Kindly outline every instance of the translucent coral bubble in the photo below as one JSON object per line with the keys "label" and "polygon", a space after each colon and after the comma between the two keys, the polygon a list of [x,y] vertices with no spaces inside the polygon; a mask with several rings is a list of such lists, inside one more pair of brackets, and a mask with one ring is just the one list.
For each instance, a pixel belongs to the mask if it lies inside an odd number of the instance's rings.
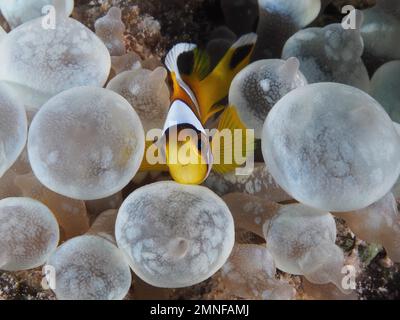
{"label": "translucent coral bubble", "polygon": [[125,71],[130,71],[140,69],[142,66],[142,61],[139,55],[134,52],[129,52],[125,54],[120,56],[112,56],[111,58],[112,68],[115,73],[117,75]]}
{"label": "translucent coral bubble", "polygon": [[4,27],[0,26],[0,41],[5,37],[7,33],[6,32],[3,28]]}
{"label": "translucent coral bubble", "polygon": [[111,60],[108,50],[99,38],[90,30],[82,24],[74,19],[57,16],[55,28],[43,28],[41,17],[28,22],[9,32],[0,43],[0,58],[2,62],[0,70],[0,79],[16,83],[30,88],[46,95],[52,96],[69,88],[81,86],[90,86],[103,87],[108,77],[111,65]]}
{"label": "translucent coral bubble", "polygon": [[370,84],[368,72],[361,58],[364,49],[363,40],[360,33],[360,25],[362,22],[361,13],[357,11],[359,15],[357,19],[358,24],[355,29],[344,29],[342,24],[338,23],[329,25],[323,28],[309,28],[301,30],[292,36],[286,43],[283,49],[282,58],[287,59],[291,57],[296,57],[300,62],[300,70],[305,76],[309,83],[328,82],[336,82],[350,85],[368,92]]}
{"label": "translucent coral bubble", "polygon": [[321,0],[299,0],[295,1],[289,0],[259,0],[259,5],[261,9],[273,13],[279,13],[283,17],[290,17],[293,21],[299,28],[303,28],[314,20],[318,15],[320,11],[321,7]]}
{"label": "translucent coral bubble", "polygon": [[111,56],[121,56],[125,54],[125,47],[124,38],[125,26],[121,19],[122,14],[121,10],[117,7],[112,7],[105,16],[100,18],[95,22],[95,26],[96,34],[105,44],[109,51]]}
{"label": "translucent coral bubble", "polygon": [[263,225],[274,216],[280,207],[277,203],[272,202],[262,198],[242,193],[231,193],[224,196],[223,199],[230,209],[234,219],[235,224],[235,228],[241,228],[263,237]]}
{"label": "translucent coral bubble", "polygon": [[60,228],[61,240],[63,241],[85,233],[89,228],[89,220],[84,201],[76,200],[65,197],[50,190],[43,186],[32,173],[29,173],[24,175],[19,175],[15,177],[15,183],[19,188],[24,196],[32,198],[39,201],[47,206],[54,214],[59,224]]}
{"label": "translucent coral bubble", "polygon": [[51,98],[51,94],[47,94],[36,90],[29,87],[12,82],[6,81],[1,81],[7,88],[11,95],[12,95],[19,101],[21,105],[23,105],[27,113],[28,119],[29,124],[35,113],[39,110],[41,106]]}
{"label": "translucent coral bubble", "polygon": [[382,66],[376,71],[371,80],[371,94],[385,109],[393,121],[400,122],[400,60],[387,63]]}
{"label": "translucent coral bubble", "polygon": [[248,128],[255,129],[255,137],[259,139],[261,136],[262,128],[266,117],[274,105],[285,95],[292,90],[307,84],[307,80],[299,70],[299,61],[295,58],[291,58],[286,61],[275,59],[258,61],[251,64],[241,71],[234,79],[231,85],[229,93],[229,103],[237,108],[240,116]]}
{"label": "translucent coral bubble", "polygon": [[234,171],[226,174],[219,174],[212,171],[207,179],[204,183],[204,185],[211,189],[219,195],[222,196],[229,193],[240,192],[257,196],[264,199],[277,202],[287,201],[292,199],[276,182],[269,172],[264,163],[255,163],[254,169],[250,175],[236,175]]}
{"label": "translucent coral bubble", "polygon": [[126,186],[136,173],[141,163],[144,152],[144,133],[139,117],[127,101],[117,94],[109,90],[92,87],[81,87],[68,90],[54,97],[45,104],[37,114],[31,124],[28,141],[28,152],[33,171],[41,183],[51,190],[71,198],[83,200],[91,200],[104,198],[114,194]]}
{"label": "translucent coral bubble", "polygon": [[158,182],[136,190],[125,200],[119,211],[116,224],[116,237],[118,245],[129,257],[131,268],[139,277],[153,286],[169,288],[185,287],[199,283],[213,275],[224,264],[231,252],[234,242],[234,228],[232,216],[224,202],[209,189],[199,186],[181,185],[174,182]]}
{"label": "translucent coral bubble", "polygon": [[[86,207],[91,218],[91,220],[93,220],[105,211],[112,209],[119,209],[123,201],[123,197],[122,192],[117,192],[117,193],[106,198],[96,200],[88,201],[85,202]],[[139,173],[134,177],[136,178],[139,174]]]}
{"label": "translucent coral bubble", "polygon": [[54,291],[58,299],[63,300],[120,300],[125,297],[131,285],[131,275],[129,266],[123,254],[117,247],[107,240],[97,236],[89,235],[84,235],[70,240],[61,245],[49,259],[47,265],[53,267],[56,275],[55,281],[56,287]]}
{"label": "translucent coral bubble", "polygon": [[306,300],[359,300],[358,296],[356,292],[352,292],[351,294],[345,294],[341,291],[334,285],[330,283],[322,285],[320,284],[314,284],[306,279],[302,279],[302,285],[303,293]]}
{"label": "translucent coral bubble", "polygon": [[0,269],[10,271],[14,271],[35,268],[43,264],[52,252],[56,249],[59,239],[59,230],[57,222],[51,211],[43,204],[35,200],[28,198],[7,198],[0,201]]}
{"label": "translucent coral bubble", "polygon": [[146,132],[152,129],[160,129],[163,127],[168,111],[170,103],[170,93],[167,85],[165,81],[167,76],[166,68],[160,67],[152,71],[144,69],[140,69],[133,71],[126,71],[121,73],[111,80],[108,85],[107,88],[118,93],[126,99],[133,107],[138,114],[142,122]]}
{"label": "translucent coral bubble", "polygon": [[346,221],[346,223],[354,233],[361,239],[369,242],[383,245],[388,253],[389,257],[396,262],[400,262],[400,214],[399,214],[396,201],[392,193],[389,193],[381,199],[366,208],[356,211],[337,214],[340,217]]}
{"label": "translucent coral bubble", "polygon": [[26,143],[27,133],[27,118],[25,110],[23,106],[10,92],[8,86],[1,82],[0,83],[0,177],[11,167],[23,150]]}
{"label": "translucent coral bubble", "polygon": [[363,11],[365,19],[361,30],[365,45],[366,52],[373,57],[391,60],[396,59],[400,59],[400,48],[398,43],[400,28],[400,2],[396,0],[379,0],[374,7],[367,9]]}
{"label": "translucent coral bubble", "polygon": [[105,211],[98,216],[90,228],[90,229],[87,234],[92,234],[103,237],[104,238],[115,243],[115,226],[118,213],[118,210],[112,209]]}
{"label": "translucent coral bubble", "polygon": [[287,293],[293,297],[295,290],[285,283],[275,279],[276,268],[272,256],[265,246],[250,244],[236,244],[228,260],[221,269],[221,279],[224,285],[225,290],[234,296],[246,299],[263,299],[267,298],[268,300],[283,299],[287,299]]}
{"label": "translucent coral bubble", "polygon": [[343,279],[344,255],[342,250],[335,244],[336,236],[336,227],[334,218],[330,213],[318,210],[299,204],[282,206],[275,217],[273,217],[270,222],[264,225],[264,230],[267,246],[271,253],[278,269],[292,274],[303,275],[311,282],[317,284],[323,284],[332,283],[340,290],[348,295],[351,291],[344,287],[342,283]]}
{"label": "translucent coral bubble", "polygon": [[259,8],[259,20],[257,28],[258,40],[255,50],[254,57],[258,59],[267,58],[273,58],[278,57],[281,53],[286,40],[298,30],[304,27],[313,21],[318,15],[321,8],[321,4],[320,0],[258,0]]}
{"label": "translucent coral bubble", "polygon": [[74,7],[74,0],[2,0],[0,3],[0,8],[1,12],[11,27],[14,28],[26,22],[31,20],[42,16],[48,13],[47,6],[52,6],[56,8],[63,5],[62,11],[63,9],[65,17],[69,16],[72,12]]}
{"label": "translucent coral bubble", "polygon": [[17,175],[14,170],[11,167],[10,169],[6,171],[2,177],[0,179],[0,199],[4,199],[4,198],[21,196],[21,190],[17,187],[15,183],[15,179]]}
{"label": "translucent coral bubble", "polygon": [[365,93],[355,88],[344,85],[331,83],[323,83],[310,85],[294,90],[281,99],[269,114],[263,128],[262,147],[264,158],[268,164],[269,170],[279,185],[300,202],[316,208],[332,211],[345,211],[361,209],[380,199],[391,189],[400,173],[400,142],[399,137],[388,115],[377,102]]}

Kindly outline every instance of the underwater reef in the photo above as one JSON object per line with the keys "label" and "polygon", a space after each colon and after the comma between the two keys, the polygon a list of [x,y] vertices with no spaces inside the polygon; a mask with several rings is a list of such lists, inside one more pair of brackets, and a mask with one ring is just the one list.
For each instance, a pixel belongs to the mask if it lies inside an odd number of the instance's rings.
{"label": "underwater reef", "polygon": [[[397,40],[400,29],[400,3],[395,0],[27,0],[0,0],[0,300],[140,300],[144,299],[323,300],[400,299],[400,95],[400,57]],[[186,139],[175,141],[176,135]]]}

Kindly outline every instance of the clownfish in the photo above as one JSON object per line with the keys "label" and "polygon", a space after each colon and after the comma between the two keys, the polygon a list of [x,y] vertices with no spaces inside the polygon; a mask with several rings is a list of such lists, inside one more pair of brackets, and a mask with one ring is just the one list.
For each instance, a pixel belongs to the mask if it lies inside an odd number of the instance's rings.
{"label": "clownfish", "polygon": [[[176,182],[184,184],[201,184],[208,176],[211,170],[221,173],[229,172],[240,166],[233,158],[234,147],[232,143],[228,144],[219,134],[222,130],[229,129],[233,136],[234,129],[240,129],[242,133],[241,142],[242,155],[246,155],[254,150],[254,139],[249,141],[246,136],[246,127],[240,119],[234,106],[224,105],[223,101],[227,98],[232,80],[242,69],[248,65],[258,37],[254,32],[240,37],[228,50],[216,66],[211,70],[210,63],[210,58],[206,51],[198,48],[195,44],[181,43],[174,46],[166,56],[165,65],[167,67],[172,85],[171,105],[164,125],[162,139],[157,143],[164,142],[160,148],[171,176]],[[212,121],[216,121],[217,125],[216,132],[211,138],[206,131],[206,125]],[[159,170],[161,166],[150,166],[145,159],[142,164],[141,170]],[[223,163],[226,152],[230,153],[230,163]],[[183,132],[185,139],[177,139]],[[218,138],[220,143],[214,143]],[[218,156],[219,162],[214,161]]]}

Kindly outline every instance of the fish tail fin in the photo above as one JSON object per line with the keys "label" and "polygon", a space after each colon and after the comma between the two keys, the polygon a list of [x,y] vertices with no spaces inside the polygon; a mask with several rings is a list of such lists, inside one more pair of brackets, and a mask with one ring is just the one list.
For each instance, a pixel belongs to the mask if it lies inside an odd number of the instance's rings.
{"label": "fish tail fin", "polygon": [[218,129],[212,139],[212,149],[214,161],[213,168],[214,171],[222,174],[230,172],[243,165],[246,160],[251,153],[254,152],[255,147],[254,142],[254,132],[248,131],[238,114],[235,107],[231,106],[228,106],[221,115],[218,126]]}

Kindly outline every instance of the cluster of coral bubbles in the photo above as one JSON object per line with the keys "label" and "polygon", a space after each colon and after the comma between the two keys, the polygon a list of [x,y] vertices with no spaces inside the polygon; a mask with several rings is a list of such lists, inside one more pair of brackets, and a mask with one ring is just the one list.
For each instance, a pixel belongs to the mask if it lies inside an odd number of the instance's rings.
{"label": "cluster of coral bubbles", "polygon": [[[134,53],[125,51],[124,32],[120,9],[113,8],[95,23],[96,33],[69,17],[74,7],[73,0],[1,0],[0,8],[12,31],[0,31],[0,270],[15,271],[50,266],[49,278],[53,277],[57,299],[123,299],[131,287],[132,273],[149,285],[160,288],[180,288],[195,285],[217,274],[226,291],[238,298],[275,299],[293,299],[297,295],[291,284],[277,276],[277,269],[285,273],[302,276],[311,283],[320,285],[332,283],[346,295],[352,290],[343,279],[343,269],[347,264],[343,251],[336,243],[337,229],[334,216],[342,218],[359,239],[383,245],[392,261],[400,262],[400,221],[396,201],[399,194],[396,185],[400,172],[400,130],[396,121],[400,121],[400,60],[396,37],[400,31],[400,6],[397,0],[380,0],[376,6],[364,11],[351,11],[343,23],[330,24],[322,28],[306,28],[330,1],[312,0],[276,0],[220,1],[227,23],[236,34],[225,26],[216,30],[208,47],[212,53],[228,48],[240,33],[251,32],[256,20],[258,39],[252,63],[240,72],[232,82],[228,98],[247,127],[255,129],[255,138],[260,139],[264,162],[257,163],[249,176],[212,173],[202,186],[179,184],[157,172],[145,173],[139,171],[145,152],[145,131],[163,126],[170,103],[170,90],[166,82],[168,74],[161,62],[142,60]],[[371,79],[361,57],[366,51],[374,60],[385,61]],[[53,5],[56,24],[43,23],[42,7]],[[121,191],[129,184],[135,190],[126,197]],[[248,232],[259,240],[251,242]]]}

